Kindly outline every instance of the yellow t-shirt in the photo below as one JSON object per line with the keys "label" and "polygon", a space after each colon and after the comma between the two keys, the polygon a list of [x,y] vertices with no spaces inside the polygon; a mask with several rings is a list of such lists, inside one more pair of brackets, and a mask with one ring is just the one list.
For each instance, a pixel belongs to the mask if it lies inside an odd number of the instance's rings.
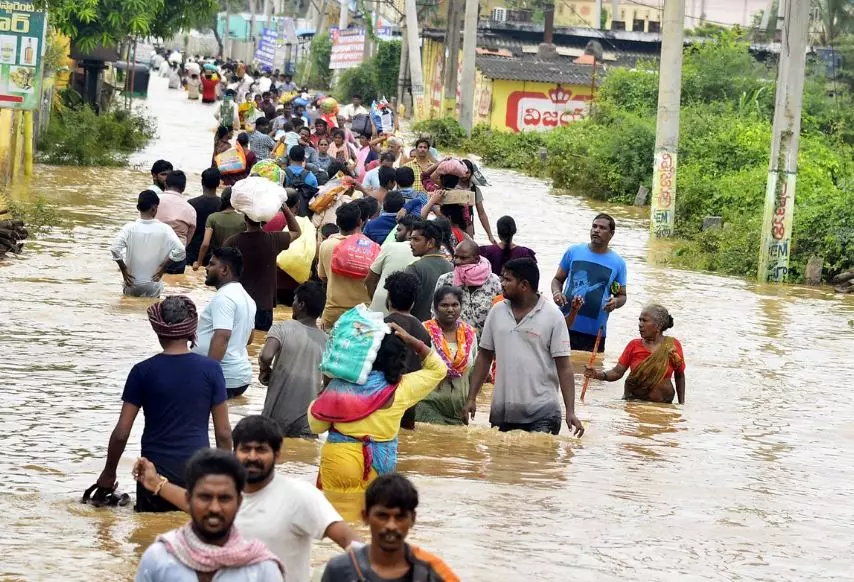
{"label": "yellow t-shirt", "polygon": [[327,281],[327,296],[326,303],[321,320],[325,330],[329,331],[344,312],[362,303],[371,303],[365,284],[365,280],[352,278],[333,273],[331,269],[332,258],[334,249],[344,240],[349,237],[339,234],[334,234],[322,243],[319,249],[318,260],[318,276],[323,280]]}
{"label": "yellow t-shirt", "polygon": [[[368,436],[375,441],[390,441],[399,433],[401,419],[406,410],[427,397],[447,375],[448,369],[444,361],[432,350],[423,362],[421,370],[403,375],[395,393],[393,403],[387,408],[380,409],[362,420],[349,423],[336,423],[335,428],[340,433],[357,438]],[[316,419],[311,413],[312,402],[309,406],[307,418],[312,432],[318,435],[330,429],[330,423]]]}

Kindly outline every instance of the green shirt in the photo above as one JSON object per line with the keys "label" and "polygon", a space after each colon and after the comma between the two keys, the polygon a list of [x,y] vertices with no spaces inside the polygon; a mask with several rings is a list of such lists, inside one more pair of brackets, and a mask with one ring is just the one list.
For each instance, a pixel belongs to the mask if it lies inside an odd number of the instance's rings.
{"label": "green shirt", "polygon": [[236,212],[227,212],[221,211],[209,215],[206,222],[205,227],[213,230],[210,245],[210,250],[221,248],[226,240],[230,237],[244,231],[246,227],[243,213]]}

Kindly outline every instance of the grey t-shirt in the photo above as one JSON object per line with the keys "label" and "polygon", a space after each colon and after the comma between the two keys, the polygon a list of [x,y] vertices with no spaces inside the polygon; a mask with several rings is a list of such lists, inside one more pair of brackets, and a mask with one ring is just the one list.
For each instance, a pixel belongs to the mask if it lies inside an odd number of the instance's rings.
{"label": "grey t-shirt", "polygon": [[441,255],[429,255],[420,258],[406,268],[405,272],[415,274],[419,281],[419,290],[415,305],[411,311],[412,315],[423,322],[432,318],[431,310],[433,297],[437,281],[440,276],[453,270],[453,265]]}
{"label": "grey t-shirt", "polygon": [[274,324],[268,333],[268,338],[275,338],[280,344],[280,350],[275,360],[262,414],[277,421],[286,437],[294,437],[311,435],[306,416],[309,403],[317,397],[322,381],[319,365],[327,340],[327,334],[317,328],[307,326],[297,321],[289,320]]}
{"label": "grey t-shirt", "polygon": [[490,423],[494,425],[532,423],[561,414],[559,396],[559,381],[554,358],[570,355],[569,335],[564,317],[556,305],[540,296],[538,304],[517,324],[508,300],[498,303],[488,314],[480,342],[480,348],[495,351],[496,365],[496,381],[490,413]]}
{"label": "grey t-shirt", "polygon": [[359,582],[363,581],[370,582],[411,582],[413,578],[413,568],[408,573],[402,577],[391,579],[382,578],[371,569],[368,557],[368,545],[355,550],[360,566],[362,576],[360,577],[353,563],[353,559],[349,553],[339,554],[329,561],[322,576],[321,582]]}

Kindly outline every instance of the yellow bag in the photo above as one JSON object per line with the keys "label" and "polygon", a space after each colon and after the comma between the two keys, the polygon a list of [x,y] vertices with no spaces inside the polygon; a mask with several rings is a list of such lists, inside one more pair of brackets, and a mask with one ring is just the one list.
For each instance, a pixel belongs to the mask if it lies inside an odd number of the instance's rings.
{"label": "yellow bag", "polygon": [[322,212],[331,206],[340,195],[346,193],[350,188],[344,184],[336,185],[318,194],[310,201],[309,206],[310,210],[317,213]]}
{"label": "yellow bag", "polygon": [[282,158],[286,156],[286,145],[284,142],[280,142],[273,151],[271,155],[272,160],[278,159]]}
{"label": "yellow bag", "polygon": [[311,267],[317,251],[317,237],[316,230],[310,219],[303,217],[295,217],[301,229],[300,237],[292,242],[288,248],[279,254],[276,261],[278,268],[285,272],[300,284],[305,283],[311,275]]}

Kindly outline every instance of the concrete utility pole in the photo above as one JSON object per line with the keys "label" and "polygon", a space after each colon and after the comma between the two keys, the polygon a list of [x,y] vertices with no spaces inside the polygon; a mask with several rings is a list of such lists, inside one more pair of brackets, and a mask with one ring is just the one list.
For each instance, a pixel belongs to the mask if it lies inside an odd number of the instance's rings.
{"label": "concrete utility pole", "polygon": [[766,191],[758,274],[759,282],[785,282],[788,273],[799,147],[799,140],[809,22],[810,0],[783,0],[785,4],[782,43],[777,80],[777,87],[768,178]]}
{"label": "concrete utility pole", "polygon": [[471,136],[474,120],[474,100],[476,77],[476,53],[479,0],[466,0],[463,42],[463,61],[461,85],[461,102],[460,115],[461,123],[468,136]]}
{"label": "concrete utility pole", "polygon": [[685,0],[665,0],[662,24],[662,44],[659,77],[659,91],[651,205],[651,218],[650,225],[652,237],[663,238],[672,236],[674,232],[677,157],[679,134],[681,90],[681,77]]}
{"label": "concrete utility pole", "polygon": [[[250,43],[254,43],[254,40],[256,32],[256,18],[257,0],[249,0],[250,22],[249,35],[249,39]],[[254,47],[251,52],[254,56]]]}
{"label": "concrete utility pole", "polygon": [[408,116],[412,114],[410,108],[405,102],[408,74],[409,61],[408,50],[408,44],[406,41],[407,35],[405,23],[401,23],[400,27],[403,39],[401,46],[401,51],[399,67],[397,101],[398,107],[404,106]]}
{"label": "concrete utility pole", "polygon": [[424,89],[423,72],[421,58],[421,52],[419,40],[419,32],[416,0],[405,0],[405,10],[407,39],[409,56],[411,87],[413,103],[412,112],[413,116],[419,116],[423,113],[424,105]]}
{"label": "concrete utility pole", "polygon": [[458,80],[458,63],[460,47],[460,13],[461,4],[466,0],[448,0],[448,11],[445,43],[446,49],[446,57],[444,61],[444,90],[442,108],[443,116],[453,116],[456,112],[456,104]]}
{"label": "concrete utility pole", "polygon": [[227,59],[231,57],[230,44],[230,4],[227,0],[225,3],[225,16],[223,36],[223,57]]}
{"label": "concrete utility pole", "polygon": [[265,28],[266,29],[272,28],[272,17],[274,9],[273,0],[264,0]]}
{"label": "concrete utility pole", "polygon": [[346,30],[349,25],[349,11],[348,0],[340,0],[340,8],[339,23],[338,27],[340,31]]}
{"label": "concrete utility pole", "polygon": [[[621,20],[619,14],[619,0],[611,0],[610,5],[611,3],[611,19],[612,23],[614,21]],[[613,30],[613,23],[611,29]]]}

